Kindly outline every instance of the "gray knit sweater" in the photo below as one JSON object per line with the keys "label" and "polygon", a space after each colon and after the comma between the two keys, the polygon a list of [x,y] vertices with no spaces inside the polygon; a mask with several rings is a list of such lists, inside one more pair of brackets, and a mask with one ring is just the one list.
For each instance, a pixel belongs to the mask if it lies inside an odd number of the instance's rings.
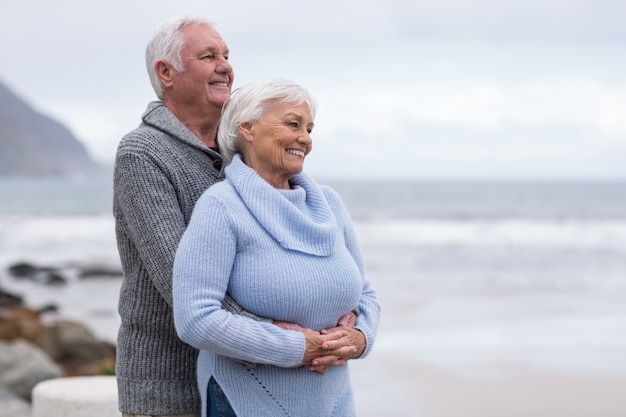
{"label": "gray knit sweater", "polygon": [[117,152],[114,177],[114,211],[117,241],[124,277],[119,300],[120,327],[117,344],[116,372],[118,385],[120,410],[125,413],[155,415],[193,413],[200,413],[200,401],[196,381],[196,364],[197,350],[179,340],[174,327],[172,308],[172,269],[176,249],[189,220],[196,201],[208,187],[223,178],[222,169],[214,167],[214,160],[221,160],[220,155],[208,148],[193,134],[160,102],[149,103],[140,126],[122,139]]}

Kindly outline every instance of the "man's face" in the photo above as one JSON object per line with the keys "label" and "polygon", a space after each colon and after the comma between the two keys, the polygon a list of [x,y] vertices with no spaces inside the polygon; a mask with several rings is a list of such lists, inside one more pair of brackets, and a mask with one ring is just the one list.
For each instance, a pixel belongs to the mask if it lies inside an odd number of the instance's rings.
{"label": "man's face", "polygon": [[181,52],[181,57],[184,70],[174,76],[170,96],[177,105],[191,106],[194,112],[214,110],[216,106],[219,110],[230,95],[234,77],[232,66],[227,62],[229,53],[227,45],[215,30],[204,25],[193,24],[183,28],[182,32],[185,44]]}

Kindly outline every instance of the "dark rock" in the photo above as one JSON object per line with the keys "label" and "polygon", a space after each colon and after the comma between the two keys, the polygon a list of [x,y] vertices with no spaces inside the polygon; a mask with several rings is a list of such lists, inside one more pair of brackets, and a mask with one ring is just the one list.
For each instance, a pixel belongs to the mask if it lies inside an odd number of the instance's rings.
{"label": "dark rock", "polygon": [[23,296],[8,292],[0,288],[0,307],[10,307],[19,306],[23,305]]}
{"label": "dark rock", "polygon": [[40,315],[43,314],[51,312],[58,312],[58,306],[55,304],[48,304],[38,309]]}
{"label": "dark rock", "polygon": [[26,279],[30,279],[38,283],[46,285],[64,285],[67,283],[67,279],[60,273],[58,268],[48,267],[41,267],[25,262],[21,262],[9,266],[8,270],[9,274],[15,278]]}
{"label": "dark rock", "polygon": [[120,266],[97,263],[75,263],[65,267],[43,266],[39,266],[26,262],[20,262],[8,267],[9,274],[15,278],[22,279],[29,279],[35,282],[46,285],[65,285],[68,281],[65,274],[70,274],[70,276],[75,276],[80,279],[99,278],[118,278],[124,275]]}
{"label": "dark rock", "polygon": [[38,343],[39,339],[44,335],[47,330],[46,326],[40,321],[40,316],[45,313],[56,311],[58,306],[51,304],[38,309],[33,309],[23,306],[16,306],[0,308],[0,340],[14,340],[19,338],[27,340],[34,343]]}
{"label": "dark rock", "polygon": [[102,368],[109,368],[115,359],[115,346],[97,339],[87,327],[79,323],[71,321],[60,320],[48,327],[48,330],[39,341],[39,345],[45,350],[52,359],[63,367],[68,375],[94,375],[102,373]]}
{"label": "dark rock", "polygon": [[79,278],[83,279],[88,278],[120,277],[124,275],[120,267],[113,266],[107,265],[84,265],[79,268]]}
{"label": "dark rock", "polygon": [[0,340],[14,340],[20,338],[35,343],[46,333],[46,327],[40,322],[40,315],[42,311],[20,306],[5,308],[0,309]]}
{"label": "dark rock", "polygon": [[[42,315],[57,309],[56,305],[50,304],[38,309],[33,309],[22,305],[7,307],[0,307],[0,388],[29,402],[31,391],[36,384],[47,379],[65,376],[100,375],[114,375],[116,348],[114,344],[98,340],[90,330],[81,323],[65,320],[58,320],[51,324],[46,324],[41,320]],[[7,417],[19,417],[19,402],[11,401],[11,410],[16,407]],[[0,393],[0,417],[4,417],[3,412],[9,408]]]}
{"label": "dark rock", "polygon": [[18,278],[30,278],[34,276],[40,269],[40,268],[28,263],[20,262],[9,266],[8,271],[11,276]]}

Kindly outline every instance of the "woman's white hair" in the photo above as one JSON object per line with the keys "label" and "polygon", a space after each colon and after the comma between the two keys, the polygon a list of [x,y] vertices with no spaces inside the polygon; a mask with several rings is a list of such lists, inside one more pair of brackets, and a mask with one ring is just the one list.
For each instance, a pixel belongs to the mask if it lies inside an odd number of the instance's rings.
{"label": "woman's white hair", "polygon": [[158,98],[162,100],[162,85],[156,73],[155,66],[157,61],[162,60],[172,65],[176,71],[181,72],[184,70],[181,57],[181,52],[184,46],[184,38],[182,33],[182,29],[187,26],[192,24],[203,25],[213,29],[215,24],[202,17],[190,15],[179,15],[171,18],[161,23],[155,31],[147,45],[145,54],[146,66],[152,86]]}
{"label": "woman's white hair", "polygon": [[226,165],[230,162],[236,153],[241,153],[242,138],[239,132],[239,127],[244,123],[258,121],[269,107],[270,101],[275,100],[295,105],[307,104],[313,119],[315,118],[317,104],[315,98],[304,88],[298,84],[289,80],[273,79],[274,80],[261,81],[250,83],[233,91],[229,99],[224,105],[217,138],[220,151]]}

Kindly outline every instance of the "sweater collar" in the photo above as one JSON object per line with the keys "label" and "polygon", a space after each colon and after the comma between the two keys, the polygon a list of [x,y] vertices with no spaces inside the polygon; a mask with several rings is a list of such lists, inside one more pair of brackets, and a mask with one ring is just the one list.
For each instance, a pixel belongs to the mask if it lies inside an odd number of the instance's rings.
{"label": "sweater collar", "polygon": [[248,209],[264,229],[284,248],[319,256],[327,256],[333,253],[336,239],[337,225],[335,217],[321,188],[313,180],[303,173],[294,176],[290,181],[296,188],[292,190],[278,190],[274,188],[243,162],[237,153],[225,170],[226,178],[233,186]]}
{"label": "sweater collar", "polygon": [[207,146],[180,121],[161,101],[152,101],[148,106],[142,117],[144,123],[164,132],[191,146],[199,149],[211,155],[212,158],[222,160],[222,156],[218,153]]}

